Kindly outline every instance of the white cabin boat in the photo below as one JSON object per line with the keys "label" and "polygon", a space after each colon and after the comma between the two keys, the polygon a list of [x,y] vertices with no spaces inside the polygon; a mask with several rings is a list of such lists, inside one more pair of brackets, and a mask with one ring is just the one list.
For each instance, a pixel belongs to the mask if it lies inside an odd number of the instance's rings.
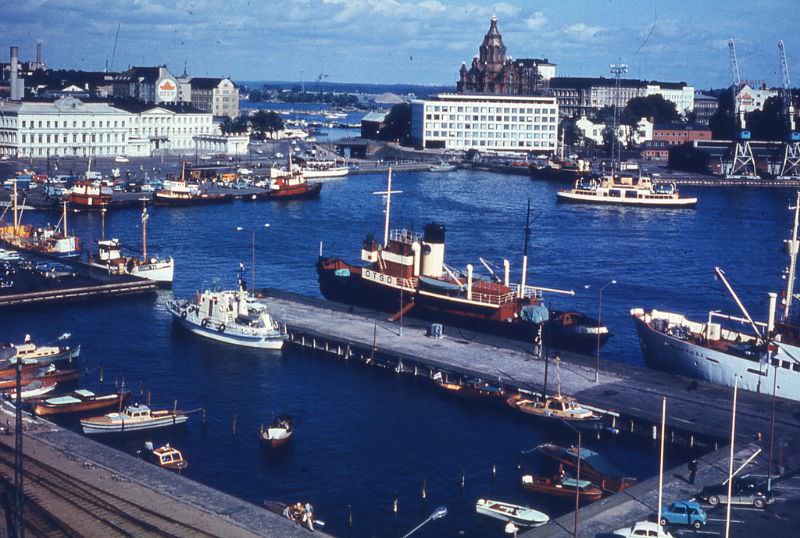
{"label": "white cabin boat", "polygon": [[135,404],[127,407],[121,412],[115,412],[96,417],[81,419],[81,426],[85,434],[120,433],[170,427],[186,423],[189,416],[180,411],[160,410],[153,411],[146,405]]}
{"label": "white cabin boat", "polygon": [[546,524],[550,519],[548,515],[544,513],[531,508],[504,502],[486,499],[478,499],[476,506],[476,513],[494,518],[506,522],[510,521],[517,525],[527,527],[536,527]]}
{"label": "white cabin boat", "polygon": [[288,336],[275,319],[269,314],[265,305],[257,300],[245,291],[241,271],[238,290],[213,291],[205,290],[198,296],[196,301],[180,300],[167,302],[166,307],[180,325],[198,335],[217,341],[240,346],[276,350],[281,349]]}
{"label": "white cabin boat", "polygon": [[697,197],[681,197],[675,183],[654,181],[648,176],[638,176],[614,174],[605,176],[601,179],[589,178],[580,178],[576,180],[574,188],[557,192],[558,200],[565,202],[648,207],[683,208],[696,206],[697,202]]}

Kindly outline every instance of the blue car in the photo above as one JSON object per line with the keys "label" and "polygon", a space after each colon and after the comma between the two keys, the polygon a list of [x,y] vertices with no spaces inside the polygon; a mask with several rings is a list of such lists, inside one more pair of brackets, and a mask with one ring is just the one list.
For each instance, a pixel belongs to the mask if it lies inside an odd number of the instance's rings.
{"label": "blue car", "polygon": [[662,508],[660,524],[664,526],[668,524],[692,526],[695,529],[701,529],[707,522],[707,514],[701,507],[699,503],[691,501],[676,501],[669,505]]}

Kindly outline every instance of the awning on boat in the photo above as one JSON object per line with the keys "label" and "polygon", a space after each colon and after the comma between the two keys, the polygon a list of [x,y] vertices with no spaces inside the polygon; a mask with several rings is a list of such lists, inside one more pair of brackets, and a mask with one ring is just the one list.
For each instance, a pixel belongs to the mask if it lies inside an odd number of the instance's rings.
{"label": "awning on boat", "polygon": [[549,312],[546,306],[542,305],[529,305],[522,308],[520,314],[521,319],[533,323],[541,323],[547,321],[549,318]]}
{"label": "awning on boat", "polygon": [[335,270],[334,275],[337,277],[349,277],[350,275],[350,270],[347,268],[343,268]]}
{"label": "awning on boat", "polygon": [[46,400],[46,403],[52,405],[60,405],[77,404],[82,402],[78,399],[71,396],[60,396],[62,397],[57,397]]}
{"label": "awning on boat", "polygon": [[91,391],[84,389],[80,389],[73,391],[77,394],[84,397],[92,397],[96,395]]}
{"label": "awning on boat", "polygon": [[447,281],[435,279],[428,277],[420,275],[419,279],[422,284],[427,287],[437,289],[444,291],[462,291],[464,287],[458,284]]}

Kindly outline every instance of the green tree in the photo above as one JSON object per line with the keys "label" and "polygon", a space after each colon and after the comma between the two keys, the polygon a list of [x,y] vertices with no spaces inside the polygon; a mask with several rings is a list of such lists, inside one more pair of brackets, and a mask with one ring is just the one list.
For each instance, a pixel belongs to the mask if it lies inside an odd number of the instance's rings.
{"label": "green tree", "polygon": [[221,131],[225,134],[232,133],[239,133],[246,132],[248,127],[248,123],[246,118],[242,116],[238,116],[232,119],[228,117],[223,118],[220,127]]}
{"label": "green tree", "polygon": [[788,132],[782,98],[778,97],[770,97],[765,102],[761,110],[754,110],[746,115],[746,126],[751,132],[753,139],[760,140],[784,140]]}
{"label": "green tree", "polygon": [[563,133],[564,144],[568,146],[573,146],[579,144],[582,138],[582,134],[576,125],[576,120],[573,118],[566,118],[560,122],[559,133]]}
{"label": "green tree", "polygon": [[660,95],[651,95],[644,97],[637,97],[630,99],[624,110],[625,121],[623,123],[630,125],[631,120],[634,125],[642,118],[653,118],[654,123],[665,123],[676,122],[681,118],[674,103],[665,99]]}
{"label": "green tree", "polygon": [[711,117],[709,121],[709,126],[715,139],[732,139],[737,131],[738,125],[738,120],[735,121],[733,117],[733,105],[732,88],[728,88],[721,92],[718,99],[718,106],[717,110]]}
{"label": "green tree", "polygon": [[411,132],[411,105],[407,103],[395,104],[387,115],[385,119],[384,127],[379,131],[379,139],[397,141],[401,143],[405,143],[409,140]]}
{"label": "green tree", "polygon": [[256,133],[261,136],[268,132],[273,133],[282,130],[284,127],[283,122],[280,116],[277,112],[260,110],[250,117],[250,124],[254,133]]}

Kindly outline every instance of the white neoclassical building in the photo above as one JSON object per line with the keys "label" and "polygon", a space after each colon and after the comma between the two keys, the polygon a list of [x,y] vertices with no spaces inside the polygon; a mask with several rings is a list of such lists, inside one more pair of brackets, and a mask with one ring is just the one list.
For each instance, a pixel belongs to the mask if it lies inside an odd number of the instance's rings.
{"label": "white neoclassical building", "polygon": [[199,111],[189,106],[133,103],[114,105],[108,102],[84,102],[74,97],[63,97],[55,101],[17,102],[0,101],[0,155],[40,158],[51,156],[148,156],[158,152],[192,153],[196,151],[195,140],[197,136],[216,136],[220,134],[219,126],[215,124],[211,113]]}

